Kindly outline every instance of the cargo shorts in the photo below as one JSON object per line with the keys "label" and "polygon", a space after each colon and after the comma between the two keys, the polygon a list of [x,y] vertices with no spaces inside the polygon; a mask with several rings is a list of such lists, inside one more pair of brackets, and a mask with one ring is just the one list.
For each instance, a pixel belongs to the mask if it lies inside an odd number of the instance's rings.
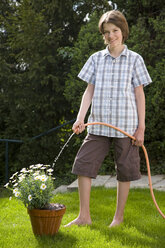
{"label": "cargo shorts", "polygon": [[103,136],[88,134],[85,139],[76,156],[75,159],[72,170],[72,173],[80,176],[84,176],[92,178],[96,178],[102,163],[108,154],[110,146],[113,142],[114,148],[114,158],[117,177],[118,181],[124,182],[137,180],[141,178],[140,168],[140,164],[139,147],[132,145],[132,141],[129,137],[123,138],[114,138]]}

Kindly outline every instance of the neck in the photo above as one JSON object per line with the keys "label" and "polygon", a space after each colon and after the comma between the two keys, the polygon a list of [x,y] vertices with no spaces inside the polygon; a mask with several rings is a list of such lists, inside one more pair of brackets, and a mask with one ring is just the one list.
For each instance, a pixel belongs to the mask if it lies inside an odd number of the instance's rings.
{"label": "neck", "polygon": [[119,56],[124,49],[125,48],[124,44],[122,44],[116,47],[111,47],[109,44],[108,48],[111,55],[115,58]]}

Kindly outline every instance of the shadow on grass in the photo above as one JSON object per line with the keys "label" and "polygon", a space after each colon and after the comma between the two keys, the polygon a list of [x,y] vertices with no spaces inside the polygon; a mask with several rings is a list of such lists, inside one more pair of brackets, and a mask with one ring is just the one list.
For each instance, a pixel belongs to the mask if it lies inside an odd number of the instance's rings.
{"label": "shadow on grass", "polygon": [[[155,218],[155,222],[153,223],[146,223],[145,219],[143,219],[139,216],[134,217],[128,216],[128,219],[123,223],[120,226],[111,228],[108,227],[109,223],[107,225],[106,220],[103,224],[99,223],[101,224],[94,223],[90,226],[91,230],[95,230],[100,231],[100,233],[104,236],[107,241],[108,242],[114,240],[118,241],[124,246],[135,247],[139,247],[161,248],[165,248],[165,228],[164,221],[160,216],[156,215]],[[148,216],[147,219],[149,218]]]}
{"label": "shadow on grass", "polygon": [[51,248],[53,247],[60,248],[62,243],[62,248],[64,248],[75,247],[73,246],[77,240],[76,237],[70,234],[61,232],[60,231],[54,236],[35,236],[36,239],[38,243],[38,247],[43,248],[47,247]]}
{"label": "shadow on grass", "polygon": [[[91,230],[96,230],[100,232],[105,238],[109,242],[116,240],[120,242],[122,246],[136,247],[165,248],[165,221],[156,211],[151,198],[149,190],[142,190],[131,190],[129,196],[126,208],[125,215],[125,219],[124,223],[117,227],[111,228],[108,227],[112,220],[115,209],[115,202],[114,193],[112,200],[110,197],[114,192],[111,191],[107,192],[104,189],[104,199],[102,196],[102,201],[98,204],[98,208],[94,208],[92,215],[93,224],[90,226]],[[156,191],[156,195],[161,205],[164,201],[164,194]],[[106,197],[109,192],[109,199]],[[96,205],[96,199],[95,202]]]}

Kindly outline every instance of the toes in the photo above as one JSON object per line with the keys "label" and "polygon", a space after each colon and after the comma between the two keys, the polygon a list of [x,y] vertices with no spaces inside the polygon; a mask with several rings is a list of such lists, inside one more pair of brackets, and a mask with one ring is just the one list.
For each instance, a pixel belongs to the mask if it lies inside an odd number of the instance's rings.
{"label": "toes", "polygon": [[111,224],[110,223],[109,228],[117,226],[118,226],[124,221],[121,221],[113,220]]}
{"label": "toes", "polygon": [[73,225],[82,226],[86,225],[90,225],[92,223],[90,222],[84,222],[80,220],[76,219],[64,226],[65,227],[71,227]]}
{"label": "toes", "polygon": [[69,223],[64,226],[65,227],[71,227],[73,225],[79,225],[79,223],[75,221],[73,221]]}

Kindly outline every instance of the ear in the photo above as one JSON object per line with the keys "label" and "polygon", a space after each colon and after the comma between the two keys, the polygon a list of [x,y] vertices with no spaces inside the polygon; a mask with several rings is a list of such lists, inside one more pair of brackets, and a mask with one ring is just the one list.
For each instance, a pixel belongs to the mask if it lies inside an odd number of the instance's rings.
{"label": "ear", "polygon": [[109,44],[107,43],[104,35],[102,35],[104,42],[105,45]]}

